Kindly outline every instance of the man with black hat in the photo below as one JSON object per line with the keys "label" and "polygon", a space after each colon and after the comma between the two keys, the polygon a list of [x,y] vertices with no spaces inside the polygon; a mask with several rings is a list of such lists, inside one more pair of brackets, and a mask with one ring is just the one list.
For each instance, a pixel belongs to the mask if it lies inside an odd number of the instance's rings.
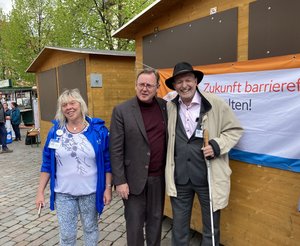
{"label": "man with black hat", "polygon": [[[177,97],[167,103],[168,119],[168,133],[169,137],[167,151],[166,176],[166,192],[171,198],[171,202],[173,214],[172,246],[182,246],[189,245],[189,230],[193,201],[196,192],[200,203],[202,215],[202,246],[214,245],[211,243],[215,240],[215,245],[219,245],[220,237],[220,209],[227,207],[230,189],[230,178],[231,170],[229,166],[228,153],[231,148],[235,146],[242,134],[243,130],[233,112],[224,100],[215,95],[199,91],[198,85],[203,78],[203,72],[194,69],[189,63],[182,62],[177,64],[174,68],[172,77],[168,78],[165,82],[168,87],[178,93]],[[209,145],[203,148],[203,130],[209,131]],[[211,169],[211,178],[209,183],[208,181],[206,159],[210,159]],[[209,188],[211,189],[213,214],[210,211],[210,207]],[[212,214],[214,224],[213,229],[211,227],[211,216]]]}

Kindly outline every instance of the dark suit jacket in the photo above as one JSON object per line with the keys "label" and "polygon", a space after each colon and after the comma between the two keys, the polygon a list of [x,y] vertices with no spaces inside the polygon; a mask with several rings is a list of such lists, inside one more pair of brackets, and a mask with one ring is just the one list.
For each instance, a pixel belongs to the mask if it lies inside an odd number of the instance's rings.
{"label": "dark suit jacket", "polygon": [[[110,151],[113,180],[113,184],[118,185],[128,183],[131,194],[137,195],[141,193],[147,181],[150,158],[150,148],[139,105],[136,97],[135,97],[115,107],[112,114],[110,129]],[[165,123],[165,127],[167,125],[166,101],[160,98],[156,98],[157,101],[161,109]]]}

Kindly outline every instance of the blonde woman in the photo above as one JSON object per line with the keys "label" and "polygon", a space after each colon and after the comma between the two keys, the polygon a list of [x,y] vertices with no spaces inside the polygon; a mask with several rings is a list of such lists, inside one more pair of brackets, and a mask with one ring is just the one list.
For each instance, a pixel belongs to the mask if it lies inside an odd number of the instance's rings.
{"label": "blonde woman", "polygon": [[45,205],[44,191],[50,179],[50,210],[56,209],[60,231],[60,245],[76,245],[77,231],[77,221],[79,213],[83,227],[85,245],[92,246],[98,244],[98,217],[102,212],[104,206],[110,204],[112,195],[111,186],[112,179],[109,152],[109,134],[103,120],[95,118],[91,118],[87,116],[87,107],[82,97],[77,89],[63,91],[58,99],[57,108],[54,125],[50,130],[44,148],[40,179],[36,200],[36,207],[38,208]]}

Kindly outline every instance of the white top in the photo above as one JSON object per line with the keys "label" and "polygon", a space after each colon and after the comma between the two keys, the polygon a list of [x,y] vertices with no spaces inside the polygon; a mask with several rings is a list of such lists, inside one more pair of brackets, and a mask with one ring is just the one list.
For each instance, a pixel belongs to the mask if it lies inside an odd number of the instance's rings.
{"label": "white top", "polygon": [[97,176],[96,156],[92,145],[84,135],[83,132],[87,130],[88,126],[81,132],[75,134],[68,131],[66,127],[63,128],[63,134],[59,140],[61,144],[59,148],[55,151],[56,161],[56,166],[57,170],[56,173],[55,192],[64,193],[70,194],[75,196],[82,195],[86,195],[91,194],[96,192]]}

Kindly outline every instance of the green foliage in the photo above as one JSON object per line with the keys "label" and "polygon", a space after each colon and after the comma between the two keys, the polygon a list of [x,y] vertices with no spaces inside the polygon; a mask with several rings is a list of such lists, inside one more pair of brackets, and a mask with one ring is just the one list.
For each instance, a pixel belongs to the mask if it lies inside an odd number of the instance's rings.
{"label": "green foliage", "polygon": [[13,10],[6,16],[0,9],[0,79],[25,80],[34,84],[34,75],[24,72],[27,68],[45,46],[52,46],[82,48],[118,50],[134,50],[134,42],[131,40],[124,40],[112,38],[111,33],[119,28],[154,1],[155,0],[13,0]]}
{"label": "green foliage", "polygon": [[51,0],[46,1],[40,0],[16,0],[15,5],[1,29],[1,41],[2,47],[7,54],[5,64],[8,76],[13,81],[34,81],[34,75],[25,72],[26,69],[36,56],[47,43],[50,35],[50,28],[51,22],[48,17],[49,11],[51,8]]}

